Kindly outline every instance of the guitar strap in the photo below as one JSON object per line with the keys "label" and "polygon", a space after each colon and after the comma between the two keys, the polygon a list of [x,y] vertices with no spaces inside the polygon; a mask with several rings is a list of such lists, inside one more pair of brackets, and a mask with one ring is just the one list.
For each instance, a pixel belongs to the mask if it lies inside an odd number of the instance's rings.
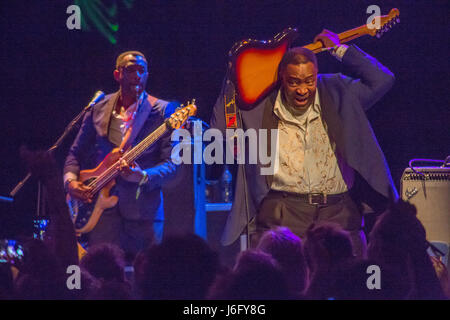
{"label": "guitar strap", "polygon": [[234,83],[230,80],[229,76],[230,72],[229,71],[225,81],[223,95],[224,93],[224,105],[226,125],[226,129],[237,129],[237,117],[236,94],[235,87]]}
{"label": "guitar strap", "polygon": [[[230,67],[225,81],[223,95],[224,93],[224,105],[226,124],[226,129],[237,129],[238,125],[237,120],[237,115],[236,94],[235,85],[229,76],[231,72]],[[239,164],[241,170],[237,170],[242,173],[242,178],[241,176],[244,192],[244,196],[243,196],[245,207],[246,220],[247,222],[245,230],[245,236],[241,233],[241,250],[244,250],[243,242],[245,238],[245,241],[245,249],[250,247],[250,216],[248,200],[249,199],[247,186],[245,165]],[[232,137],[233,141],[233,149],[234,157],[236,158],[239,152],[238,147],[238,143],[236,135]],[[239,117],[240,125],[243,127],[242,115],[239,111]]]}

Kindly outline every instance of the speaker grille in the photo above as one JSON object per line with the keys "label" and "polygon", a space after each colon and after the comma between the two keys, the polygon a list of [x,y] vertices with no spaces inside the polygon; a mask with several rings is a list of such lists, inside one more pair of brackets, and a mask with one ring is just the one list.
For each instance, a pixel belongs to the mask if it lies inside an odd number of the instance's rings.
{"label": "speaker grille", "polygon": [[450,168],[430,167],[418,167],[413,169],[407,168],[403,173],[401,183],[401,195],[403,200],[408,201],[416,206],[418,218],[424,226],[427,234],[427,240],[431,242],[442,242],[450,245]]}

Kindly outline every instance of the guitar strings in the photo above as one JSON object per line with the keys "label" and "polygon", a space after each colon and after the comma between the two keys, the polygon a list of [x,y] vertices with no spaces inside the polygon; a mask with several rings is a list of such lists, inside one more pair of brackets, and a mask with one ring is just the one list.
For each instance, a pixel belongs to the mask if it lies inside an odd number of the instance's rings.
{"label": "guitar strings", "polygon": [[[166,123],[164,123],[159,127],[151,134],[143,140],[136,146],[127,153],[123,158],[128,162],[135,160],[138,155],[152,144],[161,136],[166,132],[167,128]],[[115,165],[117,162],[106,170],[98,177],[87,186],[92,188],[91,194],[96,194],[100,190],[112,179],[119,173]]]}
{"label": "guitar strings", "polygon": [[[137,145],[124,155],[123,159],[129,162],[133,161],[146,149],[164,134],[165,134],[169,127],[168,126],[166,120],[151,134],[145,138]],[[103,188],[109,181],[117,176],[119,172],[116,168],[116,163],[112,166],[106,170],[96,179],[91,182],[88,186],[92,188],[91,194],[95,194]],[[186,114],[186,109],[181,112]],[[187,113],[190,114],[190,110],[188,109]]]}
{"label": "guitar strings", "polygon": [[[138,151],[144,150],[163,134],[165,130],[160,133],[160,129],[165,126],[161,125],[157,130],[156,128],[155,133],[145,139],[128,153],[124,157],[125,160],[129,162],[130,160],[134,159],[137,152]],[[101,175],[97,179],[93,181],[94,186],[92,192],[95,194],[105,186],[111,179],[115,178],[119,173],[115,165],[114,165],[109,168]]]}
{"label": "guitar strings", "polygon": [[[127,162],[133,161],[146,149],[164,134],[168,131],[168,129],[173,127],[168,125],[169,120],[162,123],[154,132],[145,138],[137,145],[133,148],[124,156]],[[90,193],[95,194],[105,186],[109,181],[117,176],[118,172],[115,165],[117,162],[112,166],[110,167],[98,177],[87,185],[92,188]],[[187,113],[188,115],[187,119],[191,114],[191,110],[189,105],[181,111],[183,114]],[[78,202],[78,207],[82,207],[84,203],[82,202]],[[177,120],[182,123],[185,121]]]}

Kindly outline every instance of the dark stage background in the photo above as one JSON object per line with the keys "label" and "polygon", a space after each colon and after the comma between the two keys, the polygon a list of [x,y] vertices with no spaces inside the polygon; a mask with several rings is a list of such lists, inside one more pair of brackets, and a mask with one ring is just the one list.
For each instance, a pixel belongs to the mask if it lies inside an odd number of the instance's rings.
{"label": "dark stage background", "polygon": [[[220,89],[226,67],[228,51],[235,42],[248,38],[263,40],[269,39],[287,27],[298,27],[300,34],[294,45],[307,45],[324,27],[338,33],[365,23],[368,16],[365,9],[372,4],[379,5],[383,15],[396,6],[400,11],[401,23],[380,39],[364,37],[353,42],[378,59],[396,74],[396,83],[392,90],[369,111],[368,115],[391,169],[394,180],[399,188],[401,174],[411,158],[444,159],[450,152],[448,74],[449,70],[449,1],[331,1],[252,1],[153,1],[133,0],[101,1],[107,5],[118,4],[115,19],[119,27],[114,34],[116,45],[91,26],[91,31],[68,30],[66,9],[74,1],[2,1],[0,5],[0,60],[1,90],[0,109],[1,159],[0,166],[1,196],[7,196],[12,189],[27,173],[19,155],[19,146],[25,145],[32,149],[46,149],[55,142],[67,124],[88,102],[97,89],[110,93],[117,88],[112,76],[115,59],[120,52],[131,49],[143,50],[150,62],[150,74],[147,89],[154,95],[167,100],[183,101],[196,97],[200,117],[207,122]],[[13,204],[0,203],[0,223],[2,236],[12,237],[30,226],[29,220],[36,212],[36,181],[30,180],[16,198]],[[322,52],[318,58],[321,72],[341,72],[341,65],[332,57]],[[61,170],[65,155],[74,137],[74,132],[55,154]],[[180,200],[178,214],[182,215],[186,207]],[[177,187],[181,189],[192,190],[191,183]]]}

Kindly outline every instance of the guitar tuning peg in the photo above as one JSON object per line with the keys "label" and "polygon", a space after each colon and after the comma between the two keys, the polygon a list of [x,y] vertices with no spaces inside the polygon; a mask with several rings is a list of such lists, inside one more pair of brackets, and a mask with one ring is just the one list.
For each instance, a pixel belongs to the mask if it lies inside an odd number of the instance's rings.
{"label": "guitar tuning peg", "polygon": [[194,97],[192,100],[192,104],[195,104],[196,99]]}
{"label": "guitar tuning peg", "polygon": [[395,21],[397,22],[395,23],[400,23],[400,18],[398,16]]}

